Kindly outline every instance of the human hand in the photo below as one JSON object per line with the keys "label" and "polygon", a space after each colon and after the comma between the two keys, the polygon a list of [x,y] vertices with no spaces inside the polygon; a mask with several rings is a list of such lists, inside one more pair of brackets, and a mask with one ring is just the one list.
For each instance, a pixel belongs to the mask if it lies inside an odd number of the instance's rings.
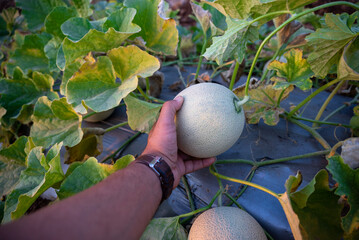
{"label": "human hand", "polygon": [[149,134],[147,146],[142,154],[150,154],[160,156],[164,159],[171,168],[174,176],[174,189],[179,184],[180,178],[184,175],[209,166],[214,163],[215,157],[202,159],[192,157],[178,150],[175,121],[174,121],[176,112],[181,108],[183,101],[183,97],[179,96],[172,100],[166,102],[163,106],[158,119]]}

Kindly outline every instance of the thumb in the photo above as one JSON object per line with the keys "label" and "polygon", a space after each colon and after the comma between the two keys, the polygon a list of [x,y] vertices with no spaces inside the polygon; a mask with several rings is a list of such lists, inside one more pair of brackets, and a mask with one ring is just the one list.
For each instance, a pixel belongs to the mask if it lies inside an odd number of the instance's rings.
{"label": "thumb", "polygon": [[168,120],[169,121],[173,121],[174,117],[176,113],[181,107],[183,103],[184,100],[182,96],[177,96],[174,100],[168,101],[163,105],[159,118],[159,121],[164,121]]}

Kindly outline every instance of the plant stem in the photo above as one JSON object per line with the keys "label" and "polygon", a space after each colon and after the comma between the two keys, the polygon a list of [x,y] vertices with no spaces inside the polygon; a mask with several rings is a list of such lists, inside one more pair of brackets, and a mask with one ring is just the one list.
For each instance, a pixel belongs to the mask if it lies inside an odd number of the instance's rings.
{"label": "plant stem", "polygon": [[[150,100],[155,102],[163,104],[164,102],[165,104],[165,101],[161,99],[156,98],[151,96],[147,96]],[[134,93],[134,95],[133,93],[134,97],[138,97],[143,95],[142,94]]]}
{"label": "plant stem", "polygon": [[83,115],[83,119],[85,119],[97,113],[98,112],[93,112],[89,113],[84,116]]}
{"label": "plant stem", "polygon": [[181,178],[181,179],[184,185],[184,187],[186,191],[190,206],[191,210],[193,211],[197,210],[196,209],[193,199],[191,192],[191,189],[188,183],[188,181],[185,175]]}
{"label": "plant stem", "polygon": [[[221,188],[220,190],[217,191],[217,192],[208,205],[204,207],[188,213],[177,216],[180,218],[183,218],[190,217],[196,214],[207,210],[210,209],[216,199],[222,192]],[[186,221],[186,219],[183,220]],[[181,223],[182,225],[182,220]]]}
{"label": "plant stem", "polygon": [[232,64],[234,61],[235,60],[228,62],[221,65],[220,65],[214,69],[210,77],[212,79],[213,79],[217,71],[225,66]]}
{"label": "plant stem", "polygon": [[[256,170],[257,168],[255,165],[251,170],[249,175],[247,179],[247,181],[250,181],[248,182],[252,181],[253,178]],[[239,199],[240,196],[243,195],[243,194],[247,188],[249,186],[245,185],[244,186],[241,190],[237,195],[235,198],[236,200]]]}
{"label": "plant stem", "polygon": [[299,155],[288,157],[271,160],[263,161],[258,163],[259,166],[263,166],[267,165],[280,163],[288,161],[296,160],[299,159],[312,157],[317,156],[325,155],[329,153],[330,151],[328,148],[327,150],[319,151],[316,152]]}
{"label": "plant stem", "polygon": [[[219,187],[222,193],[224,192],[224,189],[223,184],[220,178],[218,177],[216,177],[217,181],[219,185]],[[222,206],[222,195],[223,194],[219,195],[218,200],[218,205],[221,206]],[[213,165],[214,171],[218,172],[217,168],[216,167],[214,163]]]}
{"label": "plant stem", "polygon": [[137,86],[137,89],[145,99],[146,101],[150,101],[149,97],[148,96],[142,89],[140,86]]}
{"label": "plant stem", "polygon": [[112,154],[107,157],[103,160],[101,162],[103,163],[107,161],[109,159],[110,159],[114,158],[117,154],[119,152],[126,147],[135,139],[142,133],[140,132],[138,132],[136,133],[127,140]]}
{"label": "plant stem", "polygon": [[229,193],[225,192],[224,191],[225,196],[231,200],[232,204],[234,203],[237,207],[243,210],[243,207],[236,201],[237,200],[233,198]]}
{"label": "plant stem", "polygon": [[330,149],[331,147],[325,139],[317,132],[312,128],[293,118],[287,118],[290,122],[294,123],[302,128],[306,130],[310,133],[311,133],[314,138],[326,149]]}
{"label": "plant stem", "polygon": [[237,163],[241,163],[248,164],[253,166],[257,166],[258,162],[250,161],[252,160],[240,159],[226,159],[224,160],[216,160],[215,164],[224,164]]}
{"label": "plant stem", "polygon": [[105,128],[105,133],[109,132],[113,130],[123,126],[128,125],[128,122],[124,122],[120,123],[111,127],[110,127],[106,129]]}
{"label": "plant stem", "polygon": [[338,112],[347,107],[357,102],[359,97],[359,93],[349,102],[344,104],[340,107],[336,109],[325,117],[323,120],[324,121],[326,121],[327,120]]}
{"label": "plant stem", "polygon": [[146,94],[149,95],[151,94],[148,92],[150,92],[150,88],[149,79],[148,77],[145,78],[146,82]]}
{"label": "plant stem", "polygon": [[257,184],[251,182],[238,179],[230,177],[225,176],[215,172],[212,164],[209,169],[211,173],[215,176],[220,178],[223,179],[230,181],[235,182],[246,185],[256,188],[269,194],[273,196],[278,199],[279,199],[279,195],[272,191],[264,187]]}
{"label": "plant stem", "polygon": [[302,117],[296,116],[295,115],[290,117],[298,120],[301,120],[314,123],[319,124],[323,124],[335,126],[341,126],[347,128],[352,128],[352,126],[344,124],[332,122],[323,121],[319,121],[315,120]]}
{"label": "plant stem", "polygon": [[179,37],[178,45],[177,49],[177,53],[179,60],[178,64],[181,69],[183,66],[182,61],[183,63],[183,58],[181,50],[181,42],[182,40],[180,36]]}
{"label": "plant stem", "polygon": [[335,155],[337,149],[343,145],[344,143],[344,141],[340,141],[334,145],[330,151],[328,155],[328,159],[329,158]]}
{"label": "plant stem", "polygon": [[[335,88],[328,97],[321,107],[315,118],[316,121],[319,121],[324,111],[330,102],[342,86],[346,81],[340,81]],[[313,123],[312,127],[317,127],[318,125],[318,123]]]}
{"label": "plant stem", "polygon": [[290,118],[296,112],[304,105],[311,100],[317,95],[321,92],[328,88],[330,86],[340,81],[340,79],[336,79],[326,84],[319,88],[311,94],[300,103],[288,113],[287,117]]}
{"label": "plant stem", "polygon": [[202,65],[203,55],[206,48],[207,42],[207,38],[205,32],[204,34],[204,40],[203,45],[201,50],[201,54],[198,62],[197,67],[195,78],[196,80],[198,77],[199,73],[201,65]]}
{"label": "plant stem", "polygon": [[[344,1],[336,1],[338,2],[333,2],[321,5],[322,6],[315,7],[304,11],[294,16],[293,16],[284,22],[268,35],[262,42],[257,51],[248,74],[247,83],[246,81],[245,95],[248,95],[249,85],[250,80],[256,63],[261,51],[266,43],[278,32],[291,22],[309,13],[319,10],[323,8],[329,7],[337,5],[347,5],[356,9],[359,9],[359,5],[352,3]],[[264,15],[260,17],[264,18],[270,15],[268,14],[269,15]],[[289,11],[285,12],[288,13],[292,13]],[[254,21],[258,19],[258,18],[254,20],[252,21]],[[285,13],[284,10],[283,13]]]}
{"label": "plant stem", "polygon": [[238,61],[234,61],[236,62],[235,67],[233,71],[232,76],[230,83],[229,88],[232,92],[233,89],[233,85],[234,86],[237,74],[240,64]]}

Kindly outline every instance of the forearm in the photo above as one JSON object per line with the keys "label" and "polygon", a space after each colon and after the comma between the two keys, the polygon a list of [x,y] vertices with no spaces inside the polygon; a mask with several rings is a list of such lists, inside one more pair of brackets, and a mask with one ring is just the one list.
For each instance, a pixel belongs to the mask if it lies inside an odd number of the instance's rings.
{"label": "forearm", "polygon": [[35,213],[0,228],[0,235],[15,239],[23,238],[30,239],[50,238],[67,239],[138,239],[153,216],[160,202],[162,195],[162,191],[158,177],[147,166],[140,164],[132,164],[125,169],[118,171],[100,183],[89,189],[76,195],[45,208]]}

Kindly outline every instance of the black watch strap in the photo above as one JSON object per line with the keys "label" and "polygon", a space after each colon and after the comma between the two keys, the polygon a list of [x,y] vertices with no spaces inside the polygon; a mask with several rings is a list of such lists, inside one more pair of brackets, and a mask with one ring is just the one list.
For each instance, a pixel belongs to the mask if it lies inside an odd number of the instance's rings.
{"label": "black watch strap", "polygon": [[135,160],[135,162],[143,164],[147,166],[152,169],[159,178],[160,180],[162,191],[162,198],[161,202],[169,197],[172,192],[174,181],[174,177],[172,171],[170,167],[162,157],[146,154],[148,155],[142,155]]}

